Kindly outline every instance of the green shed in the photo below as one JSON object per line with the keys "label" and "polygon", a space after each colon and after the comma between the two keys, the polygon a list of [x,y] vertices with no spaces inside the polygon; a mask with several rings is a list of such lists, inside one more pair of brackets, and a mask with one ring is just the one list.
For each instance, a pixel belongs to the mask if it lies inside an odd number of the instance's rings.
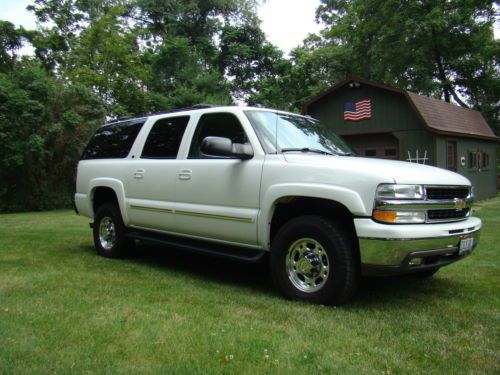
{"label": "green shed", "polygon": [[399,160],[436,166],[458,172],[468,178],[474,186],[477,200],[496,196],[496,155],[498,138],[490,128],[480,112],[458,106],[439,100],[362,79],[347,79],[319,94],[304,104],[302,112],[319,120],[333,129],[360,156]]}

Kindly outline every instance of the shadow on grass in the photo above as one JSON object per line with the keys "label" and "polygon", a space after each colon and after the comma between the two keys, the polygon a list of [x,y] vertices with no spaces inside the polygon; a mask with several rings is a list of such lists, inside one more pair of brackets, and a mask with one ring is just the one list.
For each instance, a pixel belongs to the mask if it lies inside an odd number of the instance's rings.
{"label": "shadow on grass", "polygon": [[275,294],[267,262],[263,261],[253,264],[251,264],[194,253],[179,249],[159,245],[142,243],[136,245],[136,249],[126,261],[147,265],[166,272],[173,272],[187,274],[201,280],[223,284],[239,286],[270,295]]}
{"label": "shadow on grass", "polygon": [[[180,273],[204,281],[241,287],[271,296],[278,296],[278,292],[274,288],[270,273],[267,256],[260,263],[250,264],[198,254],[178,249],[152,244],[141,243],[136,245],[136,249],[123,261],[144,265],[169,273]],[[434,277],[427,279],[421,279],[410,276],[378,277],[362,277],[358,292],[351,304],[345,305],[346,309],[357,308],[379,307],[397,302],[404,306],[408,303],[428,302],[429,298],[436,299],[453,297],[455,291],[464,288],[465,284],[458,281],[440,277],[438,272]],[[94,247],[85,246],[85,252],[95,254]]]}
{"label": "shadow on grass", "polygon": [[395,302],[406,308],[408,304],[416,304],[427,305],[432,301],[447,299],[453,298],[456,295],[455,291],[463,289],[464,284],[457,281],[446,278],[441,278],[438,271],[436,275],[428,279],[422,279],[409,275],[403,276],[381,277],[362,277],[359,290],[351,307],[357,308],[372,307],[379,307],[386,305],[394,307]]}

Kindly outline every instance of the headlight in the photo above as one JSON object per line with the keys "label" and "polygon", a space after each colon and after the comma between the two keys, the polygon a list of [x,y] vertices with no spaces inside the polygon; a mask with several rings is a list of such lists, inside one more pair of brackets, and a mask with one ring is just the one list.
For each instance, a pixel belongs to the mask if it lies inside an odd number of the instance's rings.
{"label": "headlight", "polygon": [[388,184],[384,184],[378,186],[376,194],[376,198],[385,199],[423,199],[424,195],[423,191],[423,187],[420,185],[408,185]]}
{"label": "headlight", "polygon": [[372,216],[374,220],[384,223],[399,224],[412,224],[425,223],[426,219],[426,213],[422,210],[405,209],[403,206],[399,207],[398,200],[424,200],[424,191],[423,186],[419,185],[382,184],[378,186],[375,199],[375,205]]}

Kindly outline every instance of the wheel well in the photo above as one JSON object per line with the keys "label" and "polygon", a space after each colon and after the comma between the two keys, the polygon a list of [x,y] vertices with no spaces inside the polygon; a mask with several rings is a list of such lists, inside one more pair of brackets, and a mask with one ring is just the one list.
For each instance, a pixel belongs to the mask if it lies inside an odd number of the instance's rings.
{"label": "wheel well", "polygon": [[355,236],[356,233],[354,225],[353,216],[349,210],[341,203],[331,200],[318,198],[304,197],[283,197],[275,205],[274,213],[272,218],[270,232],[270,238],[271,244],[278,230],[289,220],[295,217],[305,215],[316,215],[328,217],[347,230]]}
{"label": "wheel well", "polygon": [[93,199],[93,206],[94,216],[100,206],[106,203],[115,203],[118,207],[118,200],[116,194],[114,190],[108,187],[98,187],[94,190]]}

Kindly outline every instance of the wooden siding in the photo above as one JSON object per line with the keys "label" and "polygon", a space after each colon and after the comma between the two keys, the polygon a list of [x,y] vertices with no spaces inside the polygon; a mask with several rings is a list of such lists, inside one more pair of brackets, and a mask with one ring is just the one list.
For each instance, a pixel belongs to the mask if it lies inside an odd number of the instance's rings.
{"label": "wooden siding", "polygon": [[[331,128],[338,134],[342,136],[346,135],[386,133],[391,133],[399,140],[399,160],[407,160],[409,151],[412,158],[415,158],[418,150],[418,157],[423,158],[425,154],[428,159],[425,164],[435,165],[434,136],[425,129],[404,96],[400,93],[385,90],[375,87],[362,85],[358,88],[351,88],[345,86],[311,104],[308,110],[309,114]],[[370,98],[372,103],[372,119],[354,122],[343,120],[344,102],[349,101],[356,101],[365,98]]]}
{"label": "wooden siding", "polygon": [[[457,172],[468,178],[475,188],[476,199],[484,199],[496,196],[496,154],[497,146],[495,142],[469,138],[455,137],[438,136],[436,141],[438,151],[436,167],[446,168],[446,145],[448,141],[455,141],[457,145]],[[485,169],[469,168],[469,152],[478,150],[488,154],[490,163],[489,168]],[[465,167],[461,165],[461,158],[465,156]]]}

